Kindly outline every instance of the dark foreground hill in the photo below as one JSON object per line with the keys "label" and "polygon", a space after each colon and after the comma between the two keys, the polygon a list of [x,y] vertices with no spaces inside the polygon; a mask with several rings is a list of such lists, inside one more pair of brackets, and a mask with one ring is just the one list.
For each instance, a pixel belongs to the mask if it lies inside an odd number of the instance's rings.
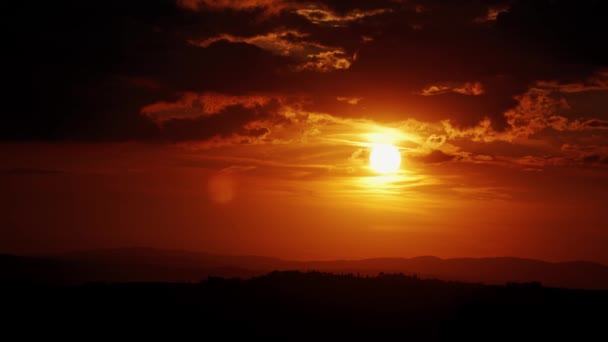
{"label": "dark foreground hill", "polygon": [[251,256],[226,256],[203,253],[145,248],[123,248],[102,250],[38,257],[0,256],[0,280],[17,279],[59,284],[75,284],[94,281],[127,282],[140,281],[181,282],[198,281],[209,276],[236,277],[247,278],[277,270],[320,271],[338,273],[358,273],[364,275],[375,275],[380,272],[393,273],[415,274],[421,277],[470,282],[482,282],[488,284],[503,284],[507,282],[539,282],[546,286],[554,287],[592,289],[608,289],[608,266],[587,262],[571,262],[553,263],[527,259],[513,258],[475,258],[441,259],[434,257],[396,258],[382,258],[358,260],[316,261],[307,262],[289,261],[274,258]]}
{"label": "dark foreground hill", "polygon": [[608,305],[608,291],[572,290],[545,288],[536,283],[512,284],[501,286],[439,281],[400,275],[380,275],[376,277],[360,277],[353,275],[334,275],[325,273],[273,272],[267,275],[244,280],[212,277],[200,283],[97,283],[74,286],[61,286],[8,282],[0,283],[0,298],[3,314],[3,334],[22,340],[39,336],[47,340],[94,340],[98,339],[243,341],[294,340],[304,341],[395,340],[425,341],[430,340],[481,340],[485,341],[540,340],[594,340],[605,335],[606,309]]}

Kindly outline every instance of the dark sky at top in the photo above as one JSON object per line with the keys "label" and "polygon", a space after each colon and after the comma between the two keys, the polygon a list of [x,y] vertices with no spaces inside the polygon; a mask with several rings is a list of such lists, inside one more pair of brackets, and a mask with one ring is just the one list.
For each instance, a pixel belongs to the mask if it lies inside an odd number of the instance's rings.
{"label": "dark sky at top", "polygon": [[[606,1],[576,1],[554,0],[526,1],[317,1],[141,0],[61,1],[11,2],[2,5],[4,123],[0,135],[2,140],[70,140],[97,141],[205,139],[217,133],[239,129],[250,118],[267,114],[272,108],[262,108],[260,113],[226,114],[209,122],[192,118],[187,122],[176,122],[161,130],[141,112],[142,107],[161,101],[176,101],[184,92],[307,96],[313,109],[331,109],[339,115],[355,115],[334,103],[336,96],[366,97],[370,103],[387,102],[395,106],[402,104],[418,110],[401,115],[423,119],[450,119],[462,125],[473,125],[488,116],[498,131],[506,127],[504,112],[516,105],[515,96],[524,93],[535,81],[548,80],[568,83],[585,81],[608,63],[608,49],[604,48]],[[426,87],[438,84],[455,85],[481,81],[485,93],[479,97],[459,96],[455,93],[424,98],[416,94]],[[383,113],[363,113],[372,119],[383,120]],[[200,127],[200,135],[190,131],[182,126]],[[606,120],[606,110],[592,114]]]}

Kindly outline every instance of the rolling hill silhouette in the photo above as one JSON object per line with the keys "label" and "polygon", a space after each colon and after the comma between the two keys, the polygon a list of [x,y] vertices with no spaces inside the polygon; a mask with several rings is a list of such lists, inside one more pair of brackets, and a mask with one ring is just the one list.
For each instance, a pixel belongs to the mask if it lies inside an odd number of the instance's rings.
{"label": "rolling hill silhouette", "polygon": [[3,306],[3,333],[23,339],[39,339],[80,340],[89,338],[151,340],[218,340],[305,341],[378,341],[391,340],[433,341],[437,340],[464,341],[564,340],[583,341],[594,340],[605,334],[605,317],[602,313],[608,303],[608,291],[561,289],[543,287],[536,283],[522,283],[502,285],[488,285],[427,279],[400,274],[383,274],[371,277],[350,274],[342,275],[319,272],[275,271],[267,274],[246,279],[211,277],[203,281],[190,283],[140,282],[124,283],[92,283],[62,286],[34,283],[0,282],[0,300]]}
{"label": "rolling hill silhouette", "polygon": [[583,261],[554,263],[535,260],[505,257],[497,258],[466,258],[444,259],[428,256],[409,258],[380,258],[357,260],[314,261],[304,262],[283,260],[275,258],[254,256],[227,256],[196,252],[147,248],[121,248],[88,251],[48,256],[0,256],[0,280],[38,281],[61,284],[74,284],[97,281],[116,282],[151,281],[174,282],[196,282],[211,276],[248,278],[274,271],[296,270],[375,275],[382,272],[412,274],[425,278],[493,284],[502,284],[510,282],[539,282],[548,287],[591,289],[608,289],[608,266]]}

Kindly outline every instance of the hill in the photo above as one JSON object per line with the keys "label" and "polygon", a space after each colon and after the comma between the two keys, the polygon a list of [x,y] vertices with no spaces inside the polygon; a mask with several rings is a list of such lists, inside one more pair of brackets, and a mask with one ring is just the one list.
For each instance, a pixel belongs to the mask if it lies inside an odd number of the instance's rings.
{"label": "hill", "polygon": [[248,279],[230,279],[211,277],[199,283],[96,283],[74,286],[58,286],[38,284],[0,283],[0,299],[3,304],[5,334],[14,333],[22,339],[41,337],[66,339],[115,338],[187,340],[279,340],[283,341],[338,340],[410,340],[419,341],[452,340],[506,341],[519,340],[593,340],[605,333],[605,317],[602,313],[608,303],[608,291],[573,290],[545,288],[536,283],[512,284],[504,286],[441,281],[396,274],[386,274],[375,277],[292,271],[271,273]]}
{"label": "hill", "polygon": [[509,282],[539,282],[546,286],[568,288],[593,289],[608,289],[608,266],[589,262],[565,262],[555,263],[519,258],[470,258],[442,259],[430,256],[410,258],[381,258],[357,260],[318,261],[302,262],[255,256],[227,256],[196,252],[142,248],[124,248],[88,251],[48,256],[0,256],[0,280],[26,280],[62,284],[74,284],[96,281],[124,282],[143,281],[195,282],[210,276],[237,277],[247,278],[276,270],[283,271],[292,270],[375,275],[381,272],[413,274],[426,278],[494,284],[503,284]]}

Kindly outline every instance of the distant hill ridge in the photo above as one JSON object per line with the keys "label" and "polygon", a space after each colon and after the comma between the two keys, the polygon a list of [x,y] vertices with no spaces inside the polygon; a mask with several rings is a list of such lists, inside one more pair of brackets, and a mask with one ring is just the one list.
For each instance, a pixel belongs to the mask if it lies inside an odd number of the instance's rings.
{"label": "distant hill ridge", "polygon": [[77,283],[97,281],[117,282],[136,281],[196,282],[209,276],[236,277],[246,278],[276,270],[313,270],[340,273],[358,273],[364,275],[375,275],[381,272],[415,274],[421,277],[493,284],[501,284],[509,282],[541,282],[544,286],[589,289],[608,289],[608,266],[591,262],[578,261],[557,263],[511,257],[443,259],[431,256],[424,256],[409,258],[376,258],[357,260],[311,261],[292,261],[269,257],[216,255],[202,252],[194,252],[148,248],[118,248],[85,251],[43,256],[0,256],[0,280],[24,280],[57,283]]}

